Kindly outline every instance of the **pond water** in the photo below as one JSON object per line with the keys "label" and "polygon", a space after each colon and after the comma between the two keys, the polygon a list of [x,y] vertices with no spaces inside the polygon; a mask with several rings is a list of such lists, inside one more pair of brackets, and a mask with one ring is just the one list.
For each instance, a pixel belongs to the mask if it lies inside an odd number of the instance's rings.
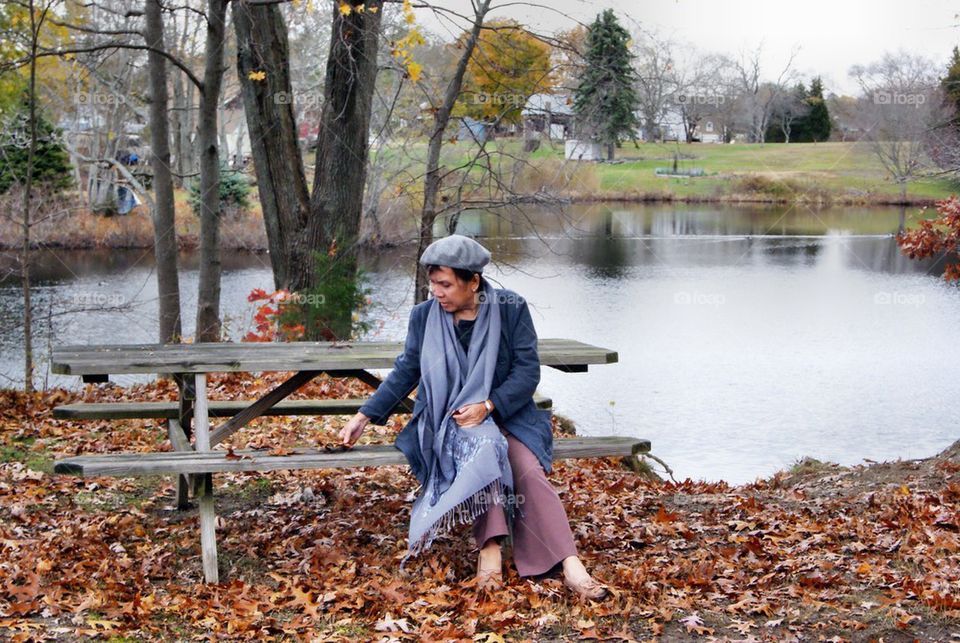
{"label": "pond water", "polygon": [[[553,398],[556,411],[574,419],[581,434],[641,436],[652,440],[654,452],[673,468],[676,476],[745,482],[774,473],[804,456],[844,463],[930,456],[958,438],[950,402],[960,391],[960,345],[955,339],[960,310],[960,291],[939,279],[942,263],[912,261],[900,255],[893,238],[902,217],[897,209],[831,209],[757,207],[597,205],[469,213],[460,216],[459,232],[481,236],[497,260],[488,275],[528,298],[539,336],[571,338],[617,350],[620,362],[573,375],[545,368],[539,390]],[[54,251],[38,252],[34,274],[39,384],[77,386],[78,380],[47,373],[47,345],[156,341],[156,295],[152,254],[144,251]],[[412,246],[365,258],[374,300],[369,316],[376,324],[368,338],[402,340],[412,299]],[[245,297],[254,288],[272,289],[268,256],[227,251],[224,255],[222,308],[231,337],[238,338],[250,329],[253,309]],[[0,387],[23,383],[20,284],[9,278],[0,283]],[[181,258],[186,333],[192,333],[196,291],[196,256]],[[13,255],[0,255],[0,271],[13,266]],[[135,376],[118,376],[118,383],[138,381]]]}

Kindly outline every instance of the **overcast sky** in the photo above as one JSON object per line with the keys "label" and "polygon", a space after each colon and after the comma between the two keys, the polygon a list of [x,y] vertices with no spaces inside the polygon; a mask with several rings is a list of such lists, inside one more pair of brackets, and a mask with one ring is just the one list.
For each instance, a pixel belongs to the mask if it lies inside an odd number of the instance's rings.
{"label": "overcast sky", "polygon": [[[541,0],[538,7],[512,5],[493,13],[498,17],[511,17],[538,30],[551,32],[569,28],[577,21],[588,24],[605,8],[613,8],[624,26],[634,33],[640,26],[694,45],[699,49],[736,56],[741,51],[751,51],[763,41],[763,61],[771,76],[776,76],[787,60],[793,47],[800,46],[795,66],[806,79],[818,74],[823,76],[826,89],[837,93],[856,93],[856,83],[847,76],[850,66],[879,59],[884,52],[903,48],[914,54],[922,54],[945,66],[953,47],[960,42],[957,14],[960,10],[960,2],[940,0],[808,0],[801,2],[742,0],[641,0],[625,1]],[[454,31],[453,26],[421,11],[417,18],[430,29],[448,39]],[[471,12],[469,0],[443,0],[443,5],[462,13]],[[495,0],[495,4],[508,4],[513,0]]]}

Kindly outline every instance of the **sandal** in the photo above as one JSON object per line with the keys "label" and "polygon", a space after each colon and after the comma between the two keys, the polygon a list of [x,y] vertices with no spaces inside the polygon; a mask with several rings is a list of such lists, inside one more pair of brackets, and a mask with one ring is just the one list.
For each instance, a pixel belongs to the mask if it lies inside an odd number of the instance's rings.
{"label": "sandal", "polygon": [[477,580],[477,587],[486,589],[500,587],[503,582],[502,572],[499,570],[483,570],[477,572],[476,578]]}

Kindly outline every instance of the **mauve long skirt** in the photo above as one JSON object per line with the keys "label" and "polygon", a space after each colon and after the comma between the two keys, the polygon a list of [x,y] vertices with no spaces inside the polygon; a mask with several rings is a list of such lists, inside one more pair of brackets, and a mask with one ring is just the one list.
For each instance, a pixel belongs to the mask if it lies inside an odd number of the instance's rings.
{"label": "mauve long skirt", "polygon": [[[578,554],[565,510],[556,491],[547,479],[544,470],[534,454],[521,442],[501,429],[508,441],[508,456],[512,470],[519,511],[515,514],[513,540],[513,559],[520,576],[532,576],[547,572],[566,557]],[[491,538],[508,535],[506,519],[502,506],[496,504],[474,521],[472,531],[477,547],[481,547]]]}

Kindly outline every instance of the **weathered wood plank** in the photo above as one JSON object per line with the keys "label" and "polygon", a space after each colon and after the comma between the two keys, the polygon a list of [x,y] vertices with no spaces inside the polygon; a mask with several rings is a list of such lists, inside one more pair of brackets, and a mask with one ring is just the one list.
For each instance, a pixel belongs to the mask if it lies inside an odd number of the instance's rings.
{"label": "weathered wood plank", "polygon": [[[327,342],[292,342],[286,343],[214,343],[157,345],[69,346],[54,348],[51,358],[51,371],[60,374],[87,375],[133,373],[181,373],[247,371],[291,371],[312,370],[345,371],[357,369],[389,369],[402,351],[402,342],[359,342],[342,344]],[[540,339],[538,346],[541,365],[568,368],[617,362],[618,356],[615,351],[567,339]]]}
{"label": "weathered wood plank", "polygon": [[[231,471],[266,471],[286,469],[311,469],[401,465],[407,464],[404,455],[392,445],[360,445],[344,451],[323,451],[315,449],[296,449],[288,456],[271,456],[267,450],[243,450],[235,452],[234,458],[226,458],[226,452],[219,450],[203,453],[157,453],[103,454],[66,458],[55,463],[55,472],[86,476],[142,476],[181,473],[215,473]],[[635,438],[610,436],[598,437],[563,438],[554,441],[554,459],[561,459],[618,456],[628,456],[649,451],[650,441]]]}
{"label": "weathered wood plank", "polygon": [[216,520],[212,484],[212,474],[207,473],[199,476],[200,480],[200,490],[198,496],[201,542],[202,561],[204,570],[204,578],[206,583],[219,583],[218,559],[215,528]]}
{"label": "weathered wood plank", "polygon": [[198,452],[205,452],[210,451],[212,446],[211,433],[209,429],[208,400],[207,400],[206,377],[206,373],[197,373],[195,376],[196,399],[194,403],[194,415],[195,447]]}
{"label": "weathered wood plank", "polygon": [[[178,419],[170,418],[167,425],[168,431],[168,437],[174,449],[179,452],[186,452],[193,451],[193,447],[183,431]],[[189,488],[190,481],[187,475],[175,474],[176,486],[177,505],[178,509],[185,509],[189,507]]]}
{"label": "weathered wood plank", "polygon": [[[53,417],[60,419],[178,419],[178,403],[172,402],[77,403],[58,406],[53,409]],[[356,413],[367,399],[304,399],[302,400],[283,400],[261,414],[265,416],[305,416],[350,415]],[[230,401],[210,400],[208,404],[209,417],[232,417],[250,405],[253,401],[238,400]],[[552,409],[552,398],[535,393],[534,400],[539,409]],[[412,413],[412,401],[402,401],[398,413]]]}
{"label": "weathered wood plank", "polygon": [[[583,457],[629,455],[634,445],[649,446],[648,440],[627,436],[576,436],[557,438],[553,441],[554,457],[560,459],[576,454],[584,453]],[[221,447],[205,453],[195,451],[184,454],[148,451],[144,452],[102,453],[68,457],[61,461],[79,460],[93,462],[97,461],[148,460],[154,459],[164,460],[173,455],[191,455],[208,460],[226,456],[227,451]],[[358,445],[349,450],[338,447],[333,451],[310,447],[296,447],[288,450],[291,454],[312,455],[320,453],[330,455],[340,454],[349,457],[355,457],[358,461],[354,466],[366,466],[360,461],[369,455],[382,453],[399,456],[398,462],[405,463],[400,452],[392,444]],[[242,449],[234,451],[235,457],[267,455],[271,449]],[[593,448],[597,453],[584,451]]]}
{"label": "weathered wood plank", "polygon": [[[213,477],[211,472],[204,472],[196,476],[201,536],[201,549],[205,583],[219,583],[217,548],[215,529],[216,520],[213,493]],[[209,426],[206,373],[199,373],[194,376],[196,395],[194,411],[196,455],[210,453],[212,445],[212,437]],[[180,453],[189,457],[195,455]]]}
{"label": "weathered wood plank", "polygon": [[168,437],[175,451],[182,452],[189,452],[194,450],[189,440],[184,433],[180,424],[175,418],[171,418],[168,422]]}

